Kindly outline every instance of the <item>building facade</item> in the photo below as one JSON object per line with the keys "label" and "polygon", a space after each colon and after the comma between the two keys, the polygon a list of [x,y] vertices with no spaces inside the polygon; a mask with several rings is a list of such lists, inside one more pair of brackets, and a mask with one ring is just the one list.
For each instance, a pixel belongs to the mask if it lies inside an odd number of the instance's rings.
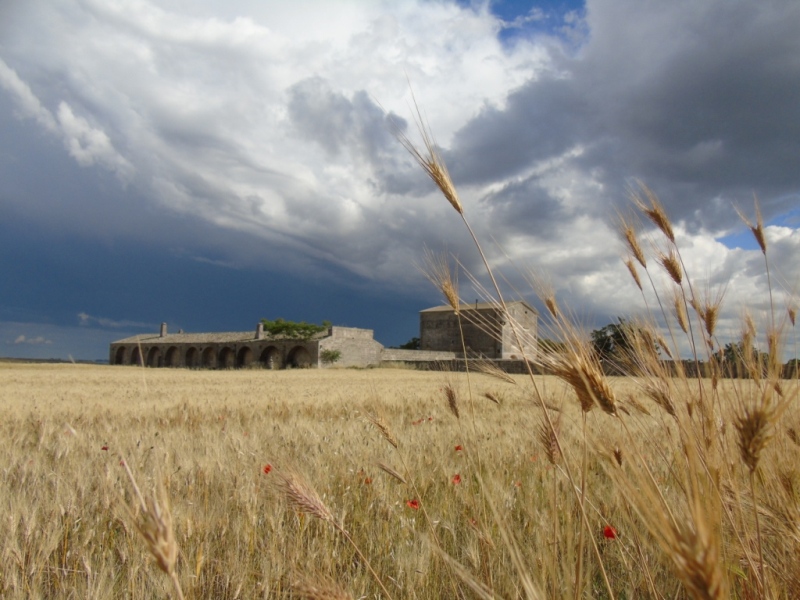
{"label": "building facade", "polygon": [[194,333],[168,333],[166,324],[162,324],[159,334],[142,334],[117,341],[110,344],[109,359],[111,365],[138,365],[152,367],[173,367],[219,369],[258,367],[271,369],[321,367],[333,364],[325,361],[326,350],[339,352],[339,358],[334,362],[338,366],[372,366],[380,363],[383,346],[373,339],[373,330],[334,326],[308,339],[276,338],[264,332],[260,322],[254,332]]}
{"label": "building facade", "polygon": [[433,307],[420,312],[420,351],[447,351],[463,358],[465,349],[467,357],[481,357],[489,359],[517,359],[534,356],[537,350],[538,330],[538,312],[524,301],[506,303],[506,310],[494,303],[486,303],[464,304],[459,307],[459,314],[449,305]]}

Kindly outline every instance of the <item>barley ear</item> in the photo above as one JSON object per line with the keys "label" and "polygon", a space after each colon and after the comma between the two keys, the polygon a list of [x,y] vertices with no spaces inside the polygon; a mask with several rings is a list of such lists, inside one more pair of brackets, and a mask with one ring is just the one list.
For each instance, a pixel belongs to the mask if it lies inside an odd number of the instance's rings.
{"label": "barley ear", "polygon": [[424,263],[422,270],[427,279],[437,288],[441,291],[448,305],[458,314],[460,310],[460,300],[458,290],[458,283],[457,278],[452,271],[446,256],[434,253],[426,249],[424,257]]}
{"label": "barley ear", "polygon": [[553,465],[559,464],[561,457],[561,453],[558,441],[558,436],[559,422],[554,423],[552,429],[545,420],[540,425],[538,433],[539,440],[543,448],[548,461]]}
{"label": "barley ear", "polygon": [[405,478],[397,471],[388,465],[384,463],[378,462],[377,466],[386,473],[401,483],[406,484],[407,482]]}
{"label": "barley ear", "polygon": [[755,206],[756,223],[755,224],[748,218],[737,208],[735,210],[742,221],[749,227],[763,254],[766,254],[767,249],[767,245],[764,233],[764,226],[757,197],[754,202]]}
{"label": "barley ear", "polygon": [[122,464],[131,482],[138,502],[132,507],[124,505],[136,529],[144,540],[159,569],[171,578],[177,599],[183,600],[184,596],[175,569],[179,551],[172,527],[172,519],[166,492],[161,482],[148,498],[144,498],[126,461],[122,459]]}
{"label": "barley ear", "polygon": [[633,225],[623,218],[620,218],[619,226],[623,237],[628,247],[636,261],[646,270],[647,266],[645,256],[640,244]]}
{"label": "barley ear", "polygon": [[398,443],[397,439],[393,434],[384,420],[379,416],[371,414],[366,415],[367,420],[375,426],[386,440],[396,449],[398,448]]}
{"label": "barley ear", "polygon": [[773,434],[773,424],[774,410],[769,406],[763,403],[757,405],[742,407],[734,422],[738,435],[738,444],[742,460],[752,473],[757,468],[763,448],[766,446]]}
{"label": "barley ear", "polygon": [[627,268],[638,288],[643,291],[642,284],[639,275],[633,262],[632,258],[628,257],[624,262]]}
{"label": "barley ear", "polygon": [[279,486],[287,500],[297,511],[307,514],[326,522],[337,525],[333,515],[312,486],[298,474],[293,472],[283,472],[278,475]]}
{"label": "barley ear", "polygon": [[674,249],[670,249],[668,254],[660,253],[658,259],[660,263],[664,268],[670,277],[676,284],[681,285],[683,277],[683,272],[679,262],[678,257]]}
{"label": "barley ear", "polygon": [[438,151],[430,129],[426,124],[414,99],[416,124],[423,141],[424,149],[417,148],[402,131],[396,128],[394,133],[401,144],[437,186],[451,205],[459,214],[463,215],[463,208],[446,166]]}
{"label": "barley ear", "polygon": [[444,389],[449,409],[457,419],[460,417],[457,394],[453,387],[449,384],[447,384]]}
{"label": "barley ear", "polygon": [[648,217],[673,245],[675,244],[675,235],[670,221],[658,197],[648,188],[644,184],[640,184],[641,192],[632,194],[632,199],[637,208],[643,212]]}

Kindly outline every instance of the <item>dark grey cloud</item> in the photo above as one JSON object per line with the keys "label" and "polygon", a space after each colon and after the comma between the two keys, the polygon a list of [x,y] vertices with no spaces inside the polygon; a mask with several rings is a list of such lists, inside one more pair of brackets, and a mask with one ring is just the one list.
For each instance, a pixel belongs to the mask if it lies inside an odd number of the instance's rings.
{"label": "dark grey cloud", "polygon": [[[577,146],[584,151],[570,162],[583,173],[596,176],[605,189],[593,202],[612,207],[624,199],[626,182],[638,177],[662,195],[674,220],[685,219],[690,226],[722,231],[738,223],[730,203],[751,202],[753,192],[759,193],[766,216],[778,214],[797,204],[800,181],[796,167],[800,146],[800,113],[797,102],[800,92],[800,5],[793,2],[739,3],[721,2],[669,2],[658,6],[627,0],[602,0],[587,3],[586,27],[589,33],[582,47],[575,54],[554,53],[553,69],[511,93],[504,108],[486,108],[456,134],[448,157],[454,177],[466,183],[481,184],[524,173],[533,164],[557,157]],[[510,186],[507,200],[496,194],[498,201],[522,202]]]}
{"label": "dark grey cloud", "polygon": [[[200,9],[176,1],[115,3],[83,0],[72,3],[4,3],[0,9],[0,220],[3,275],[18,287],[0,300],[0,321],[19,323],[5,338],[50,339],[35,322],[71,322],[77,330],[114,329],[114,323],[156,323],[163,319],[238,328],[217,313],[252,313],[262,297],[274,308],[274,294],[293,298],[299,312],[263,315],[315,319],[313,303],[340,305],[344,316],[354,296],[438,299],[417,269],[425,247],[454,254],[481,279],[484,267],[459,217],[391,135],[391,122],[416,139],[409,79],[451,171],[470,222],[509,289],[527,292],[523,274],[530,268],[543,269],[577,313],[602,320],[639,307],[619,258],[620,247],[610,223],[637,178],[648,184],[664,199],[694,273],[710,286],[729,284],[731,301],[766,292],[760,253],[726,248],[712,237],[741,230],[732,202],[748,210],[757,192],[768,224],[775,277],[787,290],[797,289],[797,230],[784,215],[799,203],[800,177],[795,167],[800,129],[796,99],[800,96],[800,4],[783,2],[589,0],[583,12],[520,15],[534,20],[514,34],[483,5],[401,0],[390,3],[352,3],[334,12],[322,0],[297,7],[292,3],[205,0]],[[253,297],[231,308],[228,290]],[[466,298],[475,295],[463,276]],[[251,286],[260,274],[271,281]]]}

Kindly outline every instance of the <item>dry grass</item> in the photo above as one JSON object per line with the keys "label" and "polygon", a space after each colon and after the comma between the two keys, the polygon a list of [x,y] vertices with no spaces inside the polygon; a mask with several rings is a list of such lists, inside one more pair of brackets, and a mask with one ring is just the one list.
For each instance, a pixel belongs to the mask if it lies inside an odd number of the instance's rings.
{"label": "dry grass", "polygon": [[[359,556],[361,551],[394,598],[469,596],[477,588],[508,598],[519,596],[520,575],[515,564],[525,565],[534,590],[548,590],[546,597],[571,596],[570,577],[581,520],[562,499],[572,498],[562,461],[581,462],[582,411],[571,389],[551,376],[538,378],[551,403],[561,406],[556,440],[543,424],[525,377],[514,376],[514,385],[480,373],[471,375],[475,395],[502,395],[503,404],[478,403],[475,432],[462,430],[442,398],[444,386],[464,389],[465,375],[379,369],[263,372],[217,372],[61,365],[4,365],[0,367],[0,409],[4,439],[2,501],[7,516],[0,522],[4,558],[0,571],[0,596],[8,598],[46,597],[133,598],[165,597],[173,587],[152,567],[160,566],[156,554],[149,554],[124,508],[137,503],[121,461],[122,454],[144,490],[162,483],[170,502],[175,544],[180,550],[174,570],[187,598],[386,596]],[[586,490],[587,521],[615,591],[629,597],[651,597],[650,585],[671,597],[675,587],[671,562],[642,518],[616,477],[644,460],[669,502],[679,506],[686,473],[680,467],[679,429],[674,418],[629,416],[630,437],[615,419],[601,413],[589,414],[590,448]],[[759,450],[759,472],[798,485],[791,465],[798,464],[799,449],[779,427],[772,442]],[[667,542],[694,554],[704,551],[705,532],[677,528]],[[584,597],[606,597],[595,561],[586,553]],[[607,378],[617,398],[639,393],[645,382],[626,378]],[[797,522],[771,508],[765,528],[767,539]],[[746,474],[735,476],[735,470],[724,480],[733,487],[725,493],[749,497]],[[787,486],[776,486],[764,495],[764,506],[786,506]],[[722,462],[736,461],[737,429],[731,425],[721,442],[732,451]],[[722,381],[722,392],[739,395],[755,382]],[[770,538],[765,544],[767,565],[786,550]],[[286,472],[303,472],[302,486],[287,494]],[[398,479],[378,463],[396,463],[399,457],[406,473]],[[318,573],[331,580],[318,588],[297,573]],[[746,532],[750,517],[733,512],[731,522]],[[481,468],[468,457],[477,444],[481,444]],[[357,549],[328,524],[341,523]],[[736,549],[727,544],[725,564],[738,561]],[[607,523],[620,533],[613,541],[602,537]],[[790,410],[783,417],[796,431],[799,416]],[[622,468],[614,458],[619,448],[626,449]],[[366,419],[380,413],[378,431]],[[385,427],[399,447],[386,443]],[[509,534],[518,545],[501,542]]]}

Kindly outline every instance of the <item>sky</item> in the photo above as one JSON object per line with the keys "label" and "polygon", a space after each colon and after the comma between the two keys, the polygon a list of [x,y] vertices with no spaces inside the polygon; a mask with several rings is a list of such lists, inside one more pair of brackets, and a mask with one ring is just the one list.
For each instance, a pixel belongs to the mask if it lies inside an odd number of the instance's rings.
{"label": "sky", "polygon": [[[374,329],[376,339],[389,347],[418,335],[419,311],[443,302],[421,269],[426,251],[448,253],[485,286],[486,274],[462,221],[398,143],[392,125],[416,140],[414,98],[430,127],[472,224],[510,298],[523,298],[540,307],[529,279],[545,280],[587,329],[600,327],[620,316],[642,315],[655,300],[643,298],[627,273],[616,218],[630,210],[630,192],[642,181],[659,196],[672,220],[688,273],[702,297],[725,296],[718,331],[723,342],[740,336],[744,309],[760,324],[767,322],[770,303],[764,258],[736,210],[753,219],[756,196],[765,222],[773,300],[779,321],[796,302],[800,276],[800,4],[792,0],[738,1],[553,0],[546,2],[442,0],[300,0],[62,0],[51,2],[7,0],[0,5],[0,356],[94,360],[107,358],[110,341],[157,330],[160,323],[189,332],[250,330],[260,318],[302,320]],[[481,296],[465,272],[459,275],[462,297],[469,302]],[[645,248],[659,247],[651,226],[639,224]]]}

